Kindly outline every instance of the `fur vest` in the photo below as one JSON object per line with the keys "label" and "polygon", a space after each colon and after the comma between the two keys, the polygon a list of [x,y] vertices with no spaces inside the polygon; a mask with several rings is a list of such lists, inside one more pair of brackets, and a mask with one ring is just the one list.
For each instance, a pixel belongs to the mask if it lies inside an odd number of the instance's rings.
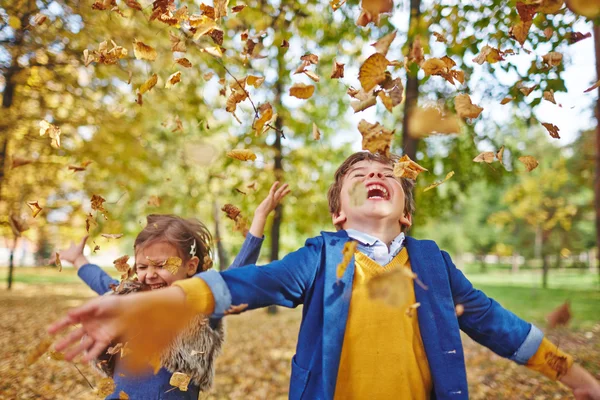
{"label": "fur vest", "polygon": [[[225,336],[223,319],[210,319],[198,314],[190,323],[173,341],[161,356],[161,366],[167,369],[170,373],[183,372],[191,378],[191,382],[199,387],[200,391],[207,391],[212,387],[215,371],[215,361],[220,353]],[[111,355],[107,350],[93,362],[94,367],[110,378],[114,375],[116,361],[118,358],[117,354]],[[113,291],[105,295],[122,295],[135,292],[149,290],[144,285],[136,281],[124,281]]]}

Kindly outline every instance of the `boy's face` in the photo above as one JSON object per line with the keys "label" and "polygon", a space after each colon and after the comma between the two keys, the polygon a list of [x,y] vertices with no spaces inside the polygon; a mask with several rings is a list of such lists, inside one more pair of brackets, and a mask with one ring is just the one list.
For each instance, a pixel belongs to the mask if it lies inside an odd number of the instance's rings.
{"label": "boy's face", "polygon": [[[411,226],[411,216],[404,213],[405,203],[405,195],[399,180],[393,174],[393,166],[369,160],[363,160],[353,165],[343,178],[342,187],[340,195],[340,211],[338,215],[332,215],[333,225],[340,226],[344,229],[351,227],[358,229],[362,222],[368,222],[388,220],[391,224],[396,223],[407,226]],[[367,193],[367,198],[352,199],[352,194],[363,189],[357,185],[363,186]]]}
{"label": "boy's face", "polygon": [[137,250],[135,259],[136,263],[136,270],[139,281],[148,285],[153,290],[169,286],[174,282],[192,275],[196,272],[199,260],[196,256],[186,263],[181,265],[174,275],[162,266],[169,257],[180,257],[177,247],[167,242],[157,241],[159,242],[152,242],[145,246]]}

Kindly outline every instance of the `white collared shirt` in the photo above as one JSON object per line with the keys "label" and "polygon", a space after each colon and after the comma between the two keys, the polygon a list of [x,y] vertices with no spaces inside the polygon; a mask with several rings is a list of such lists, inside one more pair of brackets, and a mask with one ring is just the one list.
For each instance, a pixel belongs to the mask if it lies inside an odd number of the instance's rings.
{"label": "white collared shirt", "polygon": [[379,264],[384,266],[390,262],[403,248],[405,236],[402,231],[391,243],[389,247],[379,239],[363,232],[353,229],[347,229],[346,231],[349,237],[357,241],[358,243],[357,249]]}

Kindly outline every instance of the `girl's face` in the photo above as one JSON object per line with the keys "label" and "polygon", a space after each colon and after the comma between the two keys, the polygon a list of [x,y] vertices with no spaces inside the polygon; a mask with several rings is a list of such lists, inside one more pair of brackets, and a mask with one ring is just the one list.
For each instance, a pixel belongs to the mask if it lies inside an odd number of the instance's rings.
{"label": "girl's face", "polygon": [[186,278],[195,274],[198,266],[199,259],[194,257],[180,266],[177,272],[174,275],[162,266],[169,257],[181,257],[178,251],[177,247],[167,242],[157,241],[159,242],[153,242],[137,250],[135,258],[137,275],[140,282],[147,284],[153,290],[169,286],[175,281]]}

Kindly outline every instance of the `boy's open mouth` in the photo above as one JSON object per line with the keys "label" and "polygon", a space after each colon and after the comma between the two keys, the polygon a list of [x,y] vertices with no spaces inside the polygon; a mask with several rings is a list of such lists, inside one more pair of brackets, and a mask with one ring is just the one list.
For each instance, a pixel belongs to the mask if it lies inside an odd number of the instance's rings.
{"label": "boy's open mouth", "polygon": [[371,184],[367,185],[367,198],[370,200],[389,200],[390,196],[389,195],[389,191],[384,186],[377,184]]}

